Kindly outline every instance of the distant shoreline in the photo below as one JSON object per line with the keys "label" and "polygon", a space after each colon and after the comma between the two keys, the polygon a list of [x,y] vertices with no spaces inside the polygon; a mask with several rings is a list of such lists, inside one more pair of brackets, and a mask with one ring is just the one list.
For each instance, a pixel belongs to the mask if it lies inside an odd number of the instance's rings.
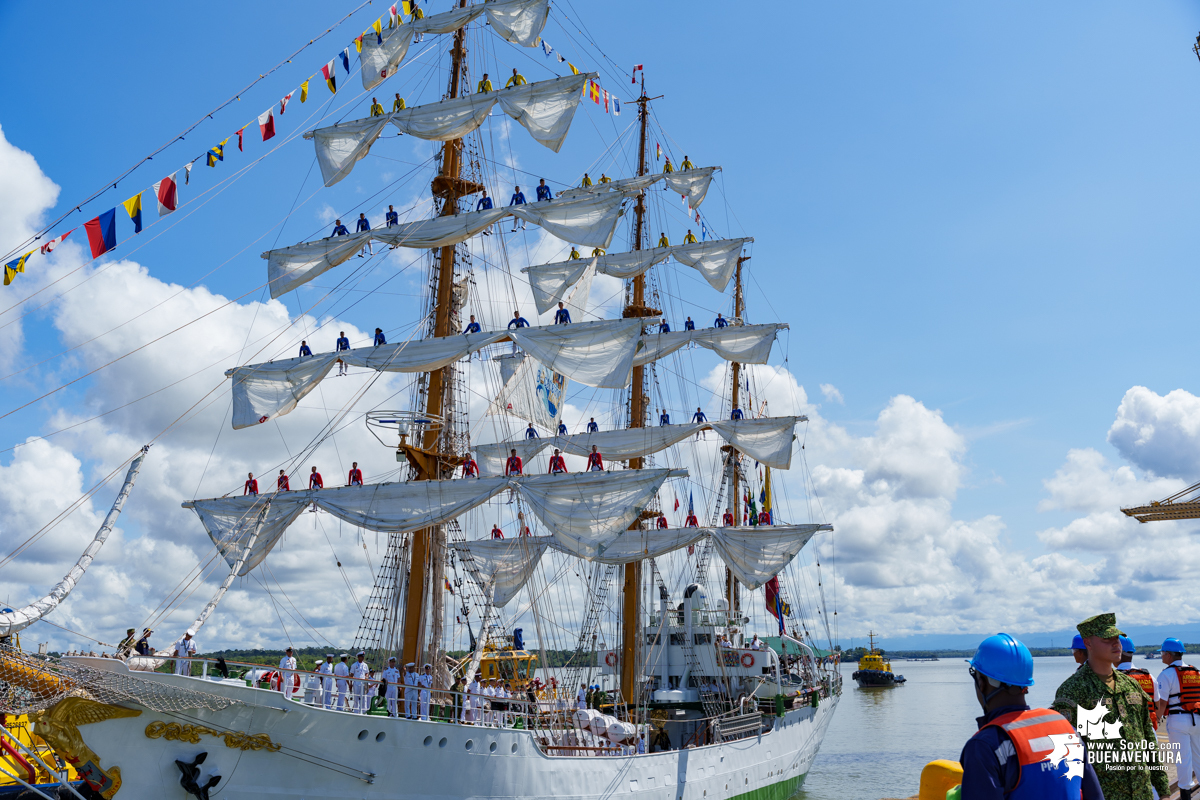
{"label": "distant shoreline", "polygon": [[[894,659],[917,659],[970,657],[974,655],[975,650],[904,650],[884,651],[884,657]],[[1030,648],[1031,654],[1035,657],[1068,656],[1073,655],[1073,650],[1069,648]],[[1153,652],[1157,652],[1158,648],[1149,646],[1135,648],[1136,656],[1143,656]],[[1186,643],[1184,646],[1187,652],[1195,652],[1200,651],[1200,643]]]}

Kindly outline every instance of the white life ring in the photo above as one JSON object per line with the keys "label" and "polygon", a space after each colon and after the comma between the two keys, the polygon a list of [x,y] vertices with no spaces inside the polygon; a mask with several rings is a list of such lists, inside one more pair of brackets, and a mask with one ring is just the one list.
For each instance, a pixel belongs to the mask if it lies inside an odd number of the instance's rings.
{"label": "white life ring", "polygon": [[750,668],[754,666],[755,662],[754,655],[748,652],[744,652],[741,657],[741,665],[745,668]]}
{"label": "white life ring", "polygon": [[605,657],[605,663],[610,667],[616,667],[618,660],[615,652],[610,651]]}

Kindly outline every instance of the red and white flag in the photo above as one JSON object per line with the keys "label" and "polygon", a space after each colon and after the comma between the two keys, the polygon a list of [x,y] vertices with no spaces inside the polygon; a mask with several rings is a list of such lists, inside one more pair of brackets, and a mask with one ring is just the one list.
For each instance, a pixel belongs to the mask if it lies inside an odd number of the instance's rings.
{"label": "red and white flag", "polygon": [[258,116],[258,122],[262,136],[262,140],[265,141],[275,136],[275,129],[272,109],[269,109]]}
{"label": "red and white flag", "polygon": [[609,94],[607,90],[603,90],[603,100],[605,112],[609,114]]}
{"label": "red and white flag", "polygon": [[633,68],[631,75],[631,83],[636,85],[636,75],[637,71],[643,70],[643,64],[636,64]]}
{"label": "red and white flag", "polygon": [[41,254],[46,255],[52,252],[73,230],[67,232],[56,238],[47,242],[40,247]]}
{"label": "red and white flag", "polygon": [[283,97],[280,102],[280,111],[281,117],[285,112],[286,106],[292,97],[295,92],[292,92]]}
{"label": "red and white flag", "polygon": [[241,130],[240,128],[236,133],[238,140],[238,146],[239,152],[243,152],[243,140],[244,126]]}
{"label": "red and white flag", "polygon": [[156,198],[158,207],[158,213],[160,217],[175,211],[178,203],[176,173],[172,174],[155,183],[152,188]]}

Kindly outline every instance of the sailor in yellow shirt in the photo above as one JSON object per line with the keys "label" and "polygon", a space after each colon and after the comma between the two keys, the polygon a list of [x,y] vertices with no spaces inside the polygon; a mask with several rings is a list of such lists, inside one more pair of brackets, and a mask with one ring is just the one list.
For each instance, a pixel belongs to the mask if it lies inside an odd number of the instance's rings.
{"label": "sailor in yellow shirt", "polygon": [[585,172],[583,179],[581,183],[581,188],[589,188],[593,186],[593,182],[589,175]]}
{"label": "sailor in yellow shirt", "polygon": [[694,169],[694,166],[686,154],[681,166],[681,170],[689,170]]}
{"label": "sailor in yellow shirt", "polygon": [[385,111],[382,105],[378,103],[377,98],[372,98],[372,103],[370,107],[370,116],[381,116],[385,114]]}
{"label": "sailor in yellow shirt", "polygon": [[669,157],[665,162],[664,168],[663,169],[663,173],[666,174],[673,173],[674,169],[669,159]]}
{"label": "sailor in yellow shirt", "polygon": [[478,93],[490,92],[494,90],[493,85],[489,78],[488,74],[484,72],[482,79],[479,83],[477,89]]}
{"label": "sailor in yellow shirt", "polygon": [[404,99],[400,95],[398,91],[395,95],[395,99],[393,105],[393,112],[407,109],[406,108],[406,104]]}
{"label": "sailor in yellow shirt", "polygon": [[670,245],[669,241],[665,234],[666,233],[660,233],[660,238],[657,245],[659,247],[669,247]]}
{"label": "sailor in yellow shirt", "polygon": [[577,259],[581,258],[579,251],[573,245],[570,254],[569,259]]}
{"label": "sailor in yellow shirt", "polygon": [[[411,3],[412,13],[411,21],[415,23],[416,22],[424,19],[424,13],[415,0]],[[422,42],[425,34],[421,32],[414,37],[414,43]]]}
{"label": "sailor in yellow shirt", "polygon": [[527,80],[518,72],[517,68],[514,68],[512,76],[508,80],[505,86],[505,88],[527,85]]}
{"label": "sailor in yellow shirt", "polygon": [[597,247],[592,250],[592,256],[595,257],[604,256],[605,252],[603,248]]}
{"label": "sailor in yellow shirt", "polygon": [[684,244],[693,244],[698,242],[697,238],[694,235],[689,228],[684,239]]}
{"label": "sailor in yellow shirt", "polygon": [[602,175],[599,181],[600,184],[604,184],[611,183],[612,179],[606,176],[608,175],[602,173]]}

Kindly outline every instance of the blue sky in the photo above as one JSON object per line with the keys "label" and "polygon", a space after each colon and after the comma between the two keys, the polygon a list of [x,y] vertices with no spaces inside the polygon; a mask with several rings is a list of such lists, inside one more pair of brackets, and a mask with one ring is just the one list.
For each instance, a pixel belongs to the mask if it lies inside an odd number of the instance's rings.
{"label": "blue sky", "polygon": [[[1034,557],[1049,550],[1036,534],[1079,517],[1072,507],[1041,508],[1051,478],[1072,449],[1094,448],[1116,469],[1125,462],[1106,438],[1125,392],[1140,385],[1159,395],[1194,388],[1185,346],[1194,330],[1191,293],[1198,178],[1195,153],[1200,65],[1191,51],[1200,11],[1180,1],[1140,7],[1114,2],[1043,4],[777,4],[763,9],[713,4],[575,3],[555,4],[544,37],[582,69],[601,69],[604,86],[631,98],[627,68],[643,62],[664,147],[724,170],[704,211],[719,234],[755,236],[748,300],[755,318],[788,320],[787,364],[829,423],[866,437],[898,394],[936,410],[966,444],[953,516],[968,521],[998,515],[1010,550]],[[46,220],[64,212],[352,9],[302,1],[208,12],[168,4],[124,12],[49,3],[0,4],[0,41],[8,52],[27,52],[33,36],[53,38],[52,57],[26,62],[3,90],[0,123],[9,144],[28,152],[61,191]],[[277,228],[292,206],[319,187],[308,143],[292,141],[190,217],[131,255],[158,279],[238,298],[262,283],[259,251],[327,231],[322,211],[390,201],[385,185],[433,154],[429,143],[382,142],[366,164],[379,179],[348,181],[315,197]],[[154,182],[274,104],[387,8],[377,2],[241,97],[73,218],[75,226]],[[575,181],[633,116],[607,117],[585,103],[560,154],[500,138],[496,150],[528,172],[562,184]],[[562,73],[537,50],[519,51],[483,38],[472,61],[506,73],[515,65],[533,81]],[[53,404],[41,403],[0,421],[2,448],[44,429],[62,402],[96,402],[85,382]],[[391,284],[402,296],[370,298],[351,313],[365,331],[401,305],[409,319],[421,287],[414,274]],[[63,346],[49,313],[26,319],[23,365],[57,353]],[[71,369],[58,361],[29,380],[0,383],[0,400],[7,409],[34,398]],[[211,186],[268,149],[248,132],[246,154],[232,153],[216,171],[198,164],[184,198]],[[440,92],[416,46],[396,83],[407,96],[433,100]],[[276,126],[287,134],[330,97],[317,80],[306,105],[292,105]],[[687,296],[678,308],[709,315],[713,299]],[[821,398],[820,384],[837,387],[845,405]],[[369,98],[339,113],[346,119],[364,115]],[[334,103],[361,89],[352,74]],[[169,344],[183,354],[196,344],[185,335]],[[408,186],[395,195],[398,206],[414,197]],[[390,107],[391,81],[377,93]]]}

